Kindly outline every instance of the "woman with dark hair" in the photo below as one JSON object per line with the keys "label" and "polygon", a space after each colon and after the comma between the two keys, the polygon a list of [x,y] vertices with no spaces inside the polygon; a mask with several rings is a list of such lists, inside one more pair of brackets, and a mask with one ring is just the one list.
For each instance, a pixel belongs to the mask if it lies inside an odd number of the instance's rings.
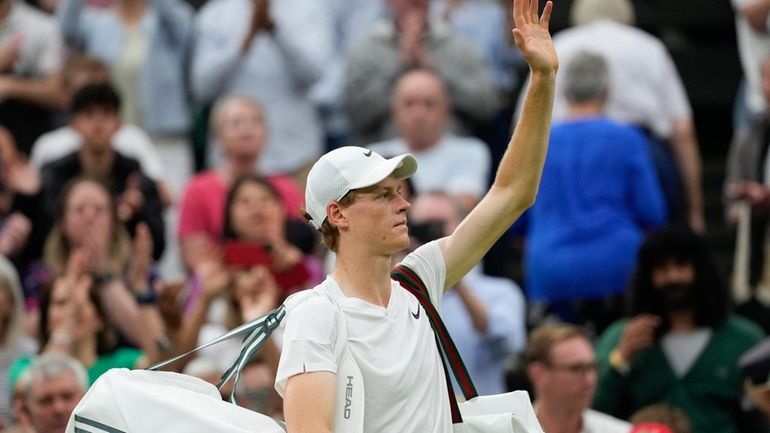
{"label": "woman with dark hair", "polygon": [[704,239],[685,227],[668,227],[652,233],[641,246],[631,291],[630,318],[615,322],[601,337],[597,351],[600,366],[594,408],[617,417],[626,418],[642,407],[663,402],[685,411],[693,423],[693,433],[767,432],[767,424],[754,412],[744,412],[741,406],[743,384],[737,362],[740,356],[762,338],[762,331],[752,322],[731,314],[729,292]]}
{"label": "woman with dark hair", "polygon": [[[196,344],[208,341],[241,324],[256,318],[280,304],[287,295],[315,284],[322,278],[318,260],[298,247],[304,241],[296,239],[296,234],[306,233],[303,223],[289,220],[279,193],[269,180],[255,174],[246,174],[235,179],[227,195],[221,244],[223,249],[219,255],[213,254],[195,268],[195,277],[191,286],[191,304],[184,321],[179,350],[191,349]],[[226,368],[240,349],[239,343],[234,343],[231,348],[225,344],[212,351],[203,350],[200,356],[210,358],[222,369]]]}

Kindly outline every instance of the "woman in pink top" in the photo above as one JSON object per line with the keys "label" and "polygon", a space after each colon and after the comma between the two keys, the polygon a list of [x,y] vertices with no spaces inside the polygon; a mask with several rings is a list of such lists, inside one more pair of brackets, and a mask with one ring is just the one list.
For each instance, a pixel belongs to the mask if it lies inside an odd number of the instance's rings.
{"label": "woman in pink top", "polygon": [[[267,134],[265,126],[262,108],[252,99],[242,96],[230,96],[217,103],[212,112],[212,125],[225,160],[222,165],[192,178],[186,186],[181,205],[178,234],[180,241],[183,259],[188,269],[194,269],[196,265],[210,256],[212,250],[220,245],[224,221],[224,211],[227,193],[234,180],[243,175],[257,173],[259,155],[263,149]],[[278,175],[267,178],[280,195],[289,219],[299,219],[299,210],[303,202],[300,190],[291,178]]]}

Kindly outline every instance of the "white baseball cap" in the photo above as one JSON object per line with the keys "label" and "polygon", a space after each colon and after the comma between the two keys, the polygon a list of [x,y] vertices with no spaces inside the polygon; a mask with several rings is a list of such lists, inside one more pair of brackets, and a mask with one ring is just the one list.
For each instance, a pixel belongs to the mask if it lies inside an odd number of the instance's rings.
{"label": "white baseball cap", "polygon": [[368,187],[376,184],[391,175],[395,175],[399,179],[404,179],[413,175],[417,169],[417,162],[414,156],[410,154],[404,154],[393,158],[387,159],[369,149],[352,146],[346,146],[331,151],[322,156],[313,166],[308,174],[305,193],[306,209],[311,217],[310,223],[318,230],[327,217],[326,208],[329,203],[342,199],[349,191]]}

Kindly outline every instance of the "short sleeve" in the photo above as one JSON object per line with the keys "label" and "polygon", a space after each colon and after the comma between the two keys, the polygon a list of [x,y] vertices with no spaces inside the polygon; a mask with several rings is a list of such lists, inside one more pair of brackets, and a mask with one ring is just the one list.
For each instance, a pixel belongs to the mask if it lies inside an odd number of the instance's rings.
{"label": "short sleeve", "polygon": [[433,304],[439,309],[440,304],[440,300],[443,293],[446,277],[446,267],[443,255],[437,241],[432,241],[420,247],[405,257],[401,264],[412,270],[418,275],[425,285],[429,293],[430,298]]}
{"label": "short sleeve", "polygon": [[325,298],[318,296],[309,299],[291,309],[286,316],[281,355],[276,376],[275,387],[279,394],[283,397],[288,379],[293,376],[305,372],[328,371],[336,374],[337,368],[337,363],[334,352],[337,332],[335,307]]}

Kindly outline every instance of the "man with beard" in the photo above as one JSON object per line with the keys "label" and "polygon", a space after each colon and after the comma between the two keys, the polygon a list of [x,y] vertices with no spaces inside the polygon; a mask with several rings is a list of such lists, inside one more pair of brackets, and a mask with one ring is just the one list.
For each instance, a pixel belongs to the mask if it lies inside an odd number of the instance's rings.
{"label": "man with beard", "polygon": [[728,288],[721,277],[704,240],[687,228],[671,227],[652,233],[641,247],[631,289],[630,318],[614,323],[602,336],[598,346],[599,372],[597,392],[594,399],[594,409],[625,419],[638,409],[656,403],[663,402],[686,411],[693,424],[693,433],[767,432],[767,426],[757,412],[744,412],[741,407],[743,384],[737,362],[740,356],[762,338],[762,332],[755,324],[730,313],[730,301]]}

